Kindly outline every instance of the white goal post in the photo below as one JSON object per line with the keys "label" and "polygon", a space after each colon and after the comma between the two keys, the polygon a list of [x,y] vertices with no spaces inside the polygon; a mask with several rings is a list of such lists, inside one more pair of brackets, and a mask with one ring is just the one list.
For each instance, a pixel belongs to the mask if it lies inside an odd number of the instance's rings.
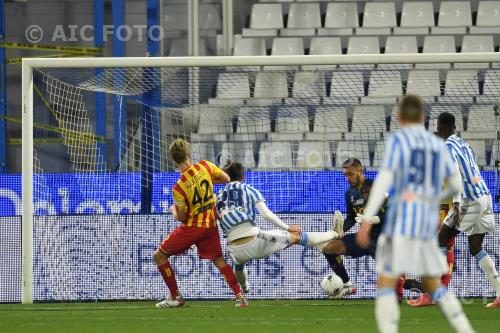
{"label": "white goal post", "polygon": [[24,58],[22,62],[22,238],[22,304],[32,303],[34,298],[33,283],[33,247],[34,205],[33,199],[34,189],[34,136],[33,132],[34,120],[34,108],[33,104],[34,88],[34,70],[50,68],[64,69],[81,68],[129,68],[186,67],[222,67],[245,66],[301,66],[324,65],[403,64],[482,63],[493,63],[500,64],[500,52],[490,53],[425,54],[391,54],[369,55],[318,55],[296,56],[282,56],[202,57],[147,57],[113,58],[109,57],[95,58],[59,58],[55,59],[39,58]]}

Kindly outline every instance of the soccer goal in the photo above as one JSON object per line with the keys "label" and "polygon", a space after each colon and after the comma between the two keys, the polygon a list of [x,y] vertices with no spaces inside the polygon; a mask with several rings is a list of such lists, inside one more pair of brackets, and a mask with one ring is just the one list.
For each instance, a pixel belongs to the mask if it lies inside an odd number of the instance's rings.
{"label": "soccer goal", "polygon": [[[231,160],[241,161],[247,168],[246,179],[262,192],[271,208],[288,223],[301,224],[304,230],[322,231],[329,228],[334,210],[345,212],[344,193],[348,185],[342,173],[342,161],[354,156],[363,163],[368,177],[373,177],[381,162],[385,138],[399,127],[395,117],[398,97],[404,94],[418,94],[425,100],[428,111],[426,126],[435,132],[437,114],[446,110],[456,116],[457,130],[474,148],[485,179],[493,193],[497,192],[498,116],[500,101],[500,53],[464,53],[459,54],[411,54],[310,56],[148,58],[23,59],[22,67],[22,179],[12,180],[18,187],[22,183],[22,201],[13,199],[12,211],[0,219],[0,245],[0,258],[7,261],[0,269],[5,272],[0,289],[0,302],[72,300],[160,299],[166,292],[152,260],[152,253],[164,237],[177,226],[167,209],[173,203],[170,190],[179,175],[167,155],[168,144],[178,136],[189,140],[193,160],[207,159],[220,166]],[[270,258],[249,263],[250,298],[324,298],[319,282],[330,271],[324,256],[313,249],[290,248]],[[230,297],[230,291],[208,262],[199,261],[194,250],[173,259],[181,289],[187,298],[214,299]],[[461,296],[493,295],[481,273],[466,253],[465,239],[457,240],[457,268],[451,288]],[[375,294],[373,259],[345,259],[347,270],[358,287],[357,298],[373,298]],[[97,112],[96,93],[106,93],[105,117]],[[490,246],[500,249],[499,237],[486,240]]]}

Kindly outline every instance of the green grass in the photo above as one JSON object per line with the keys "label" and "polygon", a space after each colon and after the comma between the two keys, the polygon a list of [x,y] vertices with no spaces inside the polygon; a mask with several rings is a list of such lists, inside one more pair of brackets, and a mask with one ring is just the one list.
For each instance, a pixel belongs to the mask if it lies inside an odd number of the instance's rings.
{"label": "green grass", "polygon": [[[193,333],[249,332],[256,333],[270,332],[274,333],[285,332],[376,332],[373,301],[344,300],[340,301],[324,300],[301,301],[252,301],[250,308],[233,308],[233,302],[225,301],[188,302],[188,307],[176,309],[155,309],[154,302],[132,302],[41,304],[28,305],[14,304],[0,304],[0,333],[30,332],[42,333],[117,332],[155,332],[168,333],[172,332]],[[401,312],[400,332],[452,332],[437,307],[431,307],[414,309],[404,304]],[[494,332],[500,325],[500,309],[485,309],[482,300],[467,300],[474,303],[463,306],[477,332]]]}

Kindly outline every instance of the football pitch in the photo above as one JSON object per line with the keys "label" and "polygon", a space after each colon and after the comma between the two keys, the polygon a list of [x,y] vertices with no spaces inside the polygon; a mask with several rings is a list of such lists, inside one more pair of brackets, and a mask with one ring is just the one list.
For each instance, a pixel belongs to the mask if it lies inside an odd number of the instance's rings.
{"label": "football pitch", "polygon": [[[10,333],[23,332],[49,333],[110,332],[175,332],[190,333],[250,332],[254,333],[269,332],[275,333],[284,332],[376,332],[373,300],[301,300],[291,301],[281,300],[277,301],[252,301],[249,308],[233,308],[233,301],[188,301],[188,307],[175,309],[156,309],[153,301],[143,302],[62,303],[51,303],[27,305],[15,304],[0,304],[0,332]],[[415,309],[403,304],[401,313],[400,332],[453,332],[436,307],[430,307]],[[500,309],[484,309],[483,299],[467,300],[464,308],[477,332],[495,332],[500,325]]]}

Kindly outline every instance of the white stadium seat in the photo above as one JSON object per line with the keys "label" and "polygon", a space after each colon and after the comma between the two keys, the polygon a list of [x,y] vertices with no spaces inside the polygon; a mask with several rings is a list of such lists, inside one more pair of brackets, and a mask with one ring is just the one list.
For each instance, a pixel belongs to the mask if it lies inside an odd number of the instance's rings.
{"label": "white stadium seat", "polygon": [[292,148],[290,142],[262,142],[259,151],[259,156],[258,169],[287,169],[293,167],[292,154]]}
{"label": "white stadium seat", "polygon": [[468,115],[467,128],[467,132],[462,133],[468,138],[485,139],[496,139],[497,133],[497,124],[498,120],[496,114],[494,105],[472,105],[469,109]]}
{"label": "white stadium seat", "polygon": [[[456,53],[455,36],[426,36],[424,40],[423,53]],[[416,64],[415,67],[419,69],[427,69],[431,68],[442,69],[450,68],[450,64]]]}
{"label": "white stadium seat", "polygon": [[336,151],[335,160],[335,166],[341,167],[343,162],[349,158],[358,158],[365,167],[370,167],[369,150],[369,146],[368,141],[342,141],[338,142]]}
{"label": "white stadium seat", "polygon": [[[488,52],[494,52],[494,40],[492,35],[467,35],[463,37],[461,53],[469,53],[473,52],[477,53]],[[457,63],[453,66],[456,68],[464,68],[462,69],[473,68],[480,69],[484,68],[488,68],[489,64],[487,63]]]}
{"label": "white stadium seat", "polygon": [[300,133],[309,132],[309,121],[307,107],[286,107],[278,110],[276,122],[276,126],[275,133]]}
{"label": "white stadium seat", "polygon": [[[287,38],[282,38],[278,37],[273,39],[272,49],[271,52],[271,56],[296,55],[304,55],[304,50],[303,41],[301,37],[295,38],[291,37]],[[290,70],[297,69],[297,66],[265,66],[264,69],[269,70]]]}
{"label": "white stadium seat", "polygon": [[288,16],[287,28],[281,30],[281,36],[303,36],[314,35],[317,28],[321,28],[321,23],[320,8],[319,3],[292,3],[290,6]]}
{"label": "white stadium seat", "polygon": [[470,33],[477,34],[482,34],[486,33],[491,34],[500,34],[500,1],[480,1],[478,8],[476,21],[476,25],[470,28]]}
{"label": "white stadium seat", "polygon": [[370,77],[368,93],[368,97],[394,97],[388,100],[390,104],[395,102],[395,97],[398,97],[402,95],[402,88],[401,73],[398,71],[373,71],[370,73]]}
{"label": "white stadium seat", "polygon": [[395,5],[394,2],[366,2],[363,14],[363,28],[356,28],[356,34],[361,35],[379,35],[390,34],[391,28],[397,26]]}
{"label": "white stadium seat", "polygon": [[438,26],[431,29],[433,34],[465,34],[467,31],[467,27],[472,26],[472,22],[471,5],[470,1],[442,1],[440,6],[438,22]]}
{"label": "white stadium seat", "polygon": [[303,141],[299,143],[297,154],[296,163],[297,168],[312,169],[322,169],[331,167],[331,154],[328,142],[321,141],[311,142]]}
{"label": "white stadium seat", "polygon": [[348,131],[347,112],[345,107],[322,107],[316,109],[314,120],[313,132],[318,133],[339,133]]}
{"label": "white stadium seat", "polygon": [[241,99],[250,97],[250,92],[248,74],[246,73],[235,73],[228,72],[224,73],[220,73],[219,76],[217,86],[217,98],[241,98]]}
{"label": "white stadium seat", "polygon": [[191,142],[190,144],[190,148],[191,156],[193,161],[207,160],[212,162],[215,163],[215,156],[213,143],[209,142]]}
{"label": "white stadium seat", "polygon": [[277,36],[277,30],[284,27],[283,22],[283,16],[281,4],[260,4],[258,3],[253,5],[250,18],[250,29],[243,29],[243,36]]}
{"label": "white stadium seat", "polygon": [[233,56],[265,56],[266,54],[265,42],[263,38],[235,38],[234,51]]}
{"label": "white stadium seat", "polygon": [[256,76],[255,82],[254,95],[254,99],[263,98],[283,98],[288,96],[288,89],[287,78],[286,73],[282,72],[281,73],[265,72],[258,72]]}
{"label": "white stadium seat", "polygon": [[374,155],[373,160],[372,166],[375,167],[380,167],[382,164],[385,152],[385,141],[377,141],[375,145]]}
{"label": "white stadium seat", "polygon": [[477,140],[476,140],[469,139],[465,141],[467,142],[474,153],[476,158],[476,161],[479,166],[483,166],[487,165],[486,160],[486,148],[485,141],[481,139]]}
{"label": "white stadium seat", "polygon": [[327,99],[325,99],[325,103],[336,104],[344,100],[347,104],[351,105],[358,102],[358,98],[364,96],[364,82],[362,73],[359,71],[334,71],[332,75],[331,83],[330,88],[330,97]]}
{"label": "white stadium seat", "polygon": [[472,103],[472,98],[479,94],[479,90],[477,72],[472,70],[449,70],[447,74],[445,86],[445,92],[444,97],[440,97],[440,100],[443,100],[449,103]]}
{"label": "white stadium seat", "polygon": [[[416,36],[388,36],[386,40],[385,50],[384,54],[397,54],[414,53],[418,53],[417,39]],[[391,69],[408,70],[413,68],[413,64],[379,64],[377,69]]]}
{"label": "white stadium seat", "polygon": [[352,132],[356,132],[369,133],[376,136],[378,135],[376,133],[385,131],[386,127],[386,119],[385,110],[384,106],[380,105],[363,105],[354,107],[351,130]]}
{"label": "white stadium seat", "polygon": [[394,27],[394,34],[429,34],[429,28],[435,26],[434,17],[433,3],[431,1],[423,2],[417,1],[419,2],[404,2],[401,14],[401,22],[400,27]]}
{"label": "white stadium seat", "polygon": [[[340,37],[313,37],[310,42],[309,55],[335,55],[342,54],[341,41]],[[331,70],[337,67],[336,65],[303,65],[301,69],[308,70],[313,70],[317,69],[324,70]]]}
{"label": "white stadium seat", "polygon": [[488,70],[485,74],[484,79],[483,94],[476,97],[477,102],[481,104],[490,104],[494,103],[496,104],[500,104],[500,70]]}
{"label": "white stadium seat", "polygon": [[271,133],[271,122],[269,110],[266,108],[254,109],[256,108],[247,108],[245,107],[240,109],[238,117],[236,133],[241,134],[245,134],[244,138],[248,138],[248,137],[255,133]]}
{"label": "white stadium seat", "polygon": [[294,79],[293,91],[292,93],[293,97],[309,98],[320,97],[326,97],[326,85],[323,72],[315,71],[305,71],[303,72],[296,72]]}
{"label": "white stadium seat", "polygon": [[207,108],[203,109],[200,113],[198,128],[198,134],[209,134],[232,133],[231,112],[222,108],[216,107],[218,108]]}
{"label": "white stadium seat", "polygon": [[223,142],[221,150],[218,156],[218,161],[220,166],[222,166],[229,160],[233,160],[242,163],[245,168],[250,169],[255,168],[254,149],[254,144],[251,142]]}
{"label": "white stadium seat", "polygon": [[342,3],[330,2],[327,7],[325,19],[325,28],[317,30],[319,35],[352,35],[354,31],[353,28],[357,28],[359,26],[358,13],[357,6],[355,2],[346,3]]}
{"label": "white stadium seat", "polygon": [[407,90],[407,94],[414,94],[419,95],[423,97],[441,96],[441,87],[439,73],[438,71],[424,70],[413,70],[408,73]]}
{"label": "white stadium seat", "polygon": [[378,37],[350,37],[348,43],[347,54],[379,54],[380,52],[379,40]]}

